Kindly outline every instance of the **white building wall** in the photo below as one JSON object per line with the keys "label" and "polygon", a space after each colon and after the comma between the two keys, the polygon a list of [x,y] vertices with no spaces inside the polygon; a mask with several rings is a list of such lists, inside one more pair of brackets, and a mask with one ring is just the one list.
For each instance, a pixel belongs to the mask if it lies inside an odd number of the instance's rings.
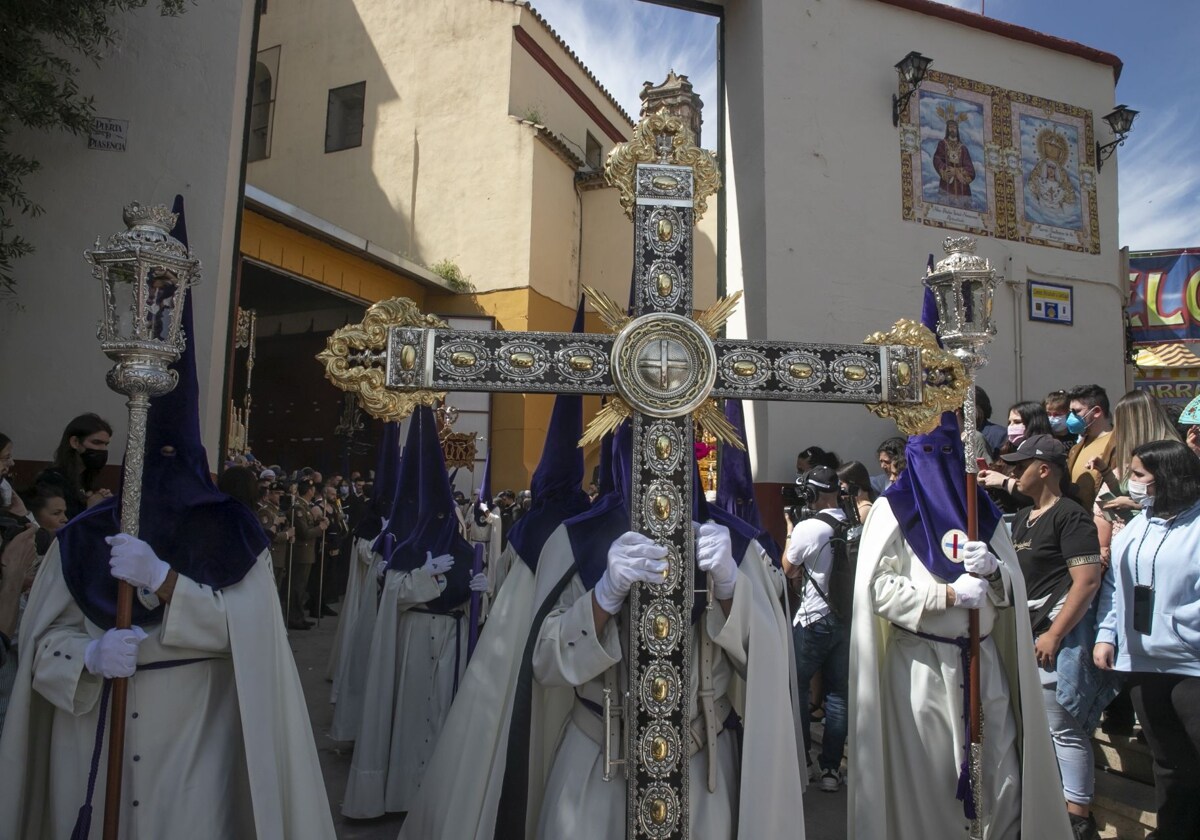
{"label": "white building wall", "polygon": [[[940,257],[942,238],[962,233],[902,220],[900,140],[890,121],[890,100],[898,85],[894,64],[911,49],[932,57],[941,72],[1090,109],[1097,138],[1108,139],[1102,116],[1113,108],[1114,82],[1112,67],[871,0],[729,0],[726,4],[726,73],[729,128],[728,181],[738,187],[729,207],[728,288],[745,287],[747,303],[742,329],[749,337],[853,343],[903,317],[920,317],[922,279],[930,252]],[[1019,398],[1041,399],[1051,389],[1095,381],[1119,397],[1124,385],[1115,156],[1104,165],[1097,184],[1101,250],[1097,255],[981,237],[978,252],[991,260],[1002,281],[994,309],[999,331],[979,381],[992,398],[996,421],[1004,425],[1007,407]],[[796,451],[816,444],[874,467],[877,442],[896,433],[893,424],[875,418],[862,407],[803,404],[758,405],[754,411],[756,476],[759,481],[791,480]],[[1027,321],[1025,280],[1032,278],[1074,286],[1074,327]]]}
{"label": "white building wall", "polygon": [[162,17],[153,3],[146,9],[113,16],[121,38],[98,67],[83,61],[78,81],[82,91],[95,97],[96,115],[129,121],[126,152],[88,150],[88,137],[59,133],[24,133],[14,136],[13,148],[40,159],[43,168],[24,181],[29,195],[46,210],[38,219],[17,218],[18,230],[37,247],[36,253],[17,262],[18,306],[0,305],[0,430],[14,439],[16,460],[50,460],[66,422],[80,413],[93,410],[113,423],[115,434],[109,463],[121,463],[126,429],[124,400],[106,387],[104,377],[110,364],[95,340],[102,299],[83,257],[84,249],[122,229],[122,207],[131,201],[170,204],[176,192],[184,195],[191,248],[203,263],[202,284],[195,289],[195,317],[204,440],[215,466],[222,413],[222,381],[236,224],[236,212],[254,3],[240,0],[187,4],[180,17]]}

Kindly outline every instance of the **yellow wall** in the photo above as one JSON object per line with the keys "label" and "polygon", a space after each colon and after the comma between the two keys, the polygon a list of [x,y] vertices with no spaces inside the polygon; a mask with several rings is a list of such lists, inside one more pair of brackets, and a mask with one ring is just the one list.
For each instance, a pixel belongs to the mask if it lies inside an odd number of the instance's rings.
{"label": "yellow wall", "polygon": [[426,288],[412,280],[384,267],[328,244],[309,235],[271,220],[247,208],[243,213],[240,250],[243,255],[368,302],[399,296],[408,297],[421,306],[425,306]]}

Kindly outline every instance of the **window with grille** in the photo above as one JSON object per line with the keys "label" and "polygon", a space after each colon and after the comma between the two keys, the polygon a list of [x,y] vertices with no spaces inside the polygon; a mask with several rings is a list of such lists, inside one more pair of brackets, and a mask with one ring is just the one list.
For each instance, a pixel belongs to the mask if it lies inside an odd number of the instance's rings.
{"label": "window with grille", "polygon": [[278,71],[280,46],[258,52],[253,81],[247,156],[249,162],[259,161],[270,157],[276,86]]}

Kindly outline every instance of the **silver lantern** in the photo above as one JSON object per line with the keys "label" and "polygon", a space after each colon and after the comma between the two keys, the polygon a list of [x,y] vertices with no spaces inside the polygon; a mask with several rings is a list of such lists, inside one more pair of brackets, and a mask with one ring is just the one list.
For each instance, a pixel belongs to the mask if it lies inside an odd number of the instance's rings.
{"label": "silver lantern", "polygon": [[[992,311],[997,276],[987,259],[975,254],[976,240],[971,237],[949,237],[944,240],[943,247],[946,255],[923,281],[935,296],[939,319],[938,333],[944,347],[964,364],[970,383],[964,400],[963,411],[965,428],[974,432],[976,426],[976,407],[974,382],[977,371],[987,364],[985,348],[997,331]],[[975,434],[968,434],[965,441],[966,469],[970,472],[977,471],[976,459],[984,454],[974,451]]]}
{"label": "silver lantern", "polygon": [[103,316],[98,332],[102,351],[115,363],[105,379],[111,389],[128,397],[129,432],[122,497],[122,531],[137,535],[147,419],[150,399],[168,393],[176,386],[178,375],[168,367],[179,358],[186,344],[181,322],[188,288],[198,280],[200,265],[183,244],[170,235],[178,216],[164,205],[146,206],[134,201],[123,209],[126,230],[113,234],[102,247],[100,239],[85,254],[94,278],[102,284]]}

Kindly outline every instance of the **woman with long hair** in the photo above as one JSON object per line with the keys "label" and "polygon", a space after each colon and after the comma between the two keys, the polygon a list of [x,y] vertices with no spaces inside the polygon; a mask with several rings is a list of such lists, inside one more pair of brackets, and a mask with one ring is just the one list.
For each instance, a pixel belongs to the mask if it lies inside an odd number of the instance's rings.
{"label": "woman with long hair", "polygon": [[1104,579],[1099,600],[1099,626],[1093,657],[1098,668],[1129,673],[1134,706],[1153,756],[1157,806],[1157,836],[1164,838],[1192,838],[1200,836],[1200,595],[1200,459],[1179,439],[1145,443],[1132,450],[1126,483],[1129,495],[1144,507],[1113,540],[1112,567]]}
{"label": "woman with long hair", "polygon": [[849,461],[838,467],[836,471],[839,481],[854,500],[860,523],[864,522],[873,502],[879,495],[871,485],[870,477],[864,464],[857,461]]}
{"label": "woman with long hair", "polygon": [[1086,467],[1099,471],[1103,484],[1097,496],[1094,511],[1101,547],[1102,559],[1106,567],[1110,561],[1112,540],[1125,524],[1141,510],[1141,505],[1129,496],[1127,475],[1133,452],[1138,446],[1155,441],[1181,441],[1181,437],[1170,418],[1155,398],[1146,391],[1134,390],[1125,394],[1116,404],[1113,411],[1113,438],[1112,463],[1106,463],[1100,457],[1090,459]]}
{"label": "woman with long hair", "polygon": [[58,489],[67,506],[67,514],[71,518],[112,495],[110,491],[99,487],[98,480],[101,471],[107,463],[108,449],[112,434],[111,425],[94,413],[87,413],[74,418],[64,429],[52,463],[37,476],[34,483],[39,486],[48,485]]}

